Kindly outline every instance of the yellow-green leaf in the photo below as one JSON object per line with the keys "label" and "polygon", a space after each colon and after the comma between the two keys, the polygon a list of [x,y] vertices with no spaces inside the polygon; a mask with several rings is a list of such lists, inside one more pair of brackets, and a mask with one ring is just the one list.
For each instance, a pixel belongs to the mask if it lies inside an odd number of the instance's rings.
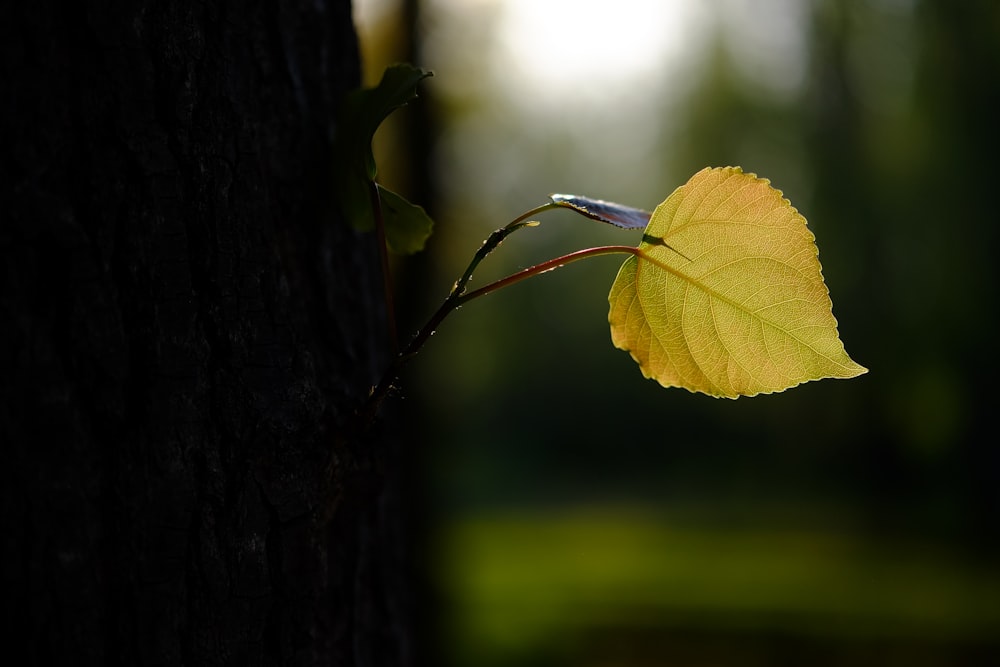
{"label": "yellow-green leaf", "polygon": [[822,277],[817,248],[803,216],[766,181],[735,167],[703,169],[677,190],[655,210],[638,248],[639,256],[630,257],[621,268],[611,290],[609,319],[614,345],[631,353],[645,376],[664,384],[716,396],[733,398],[780,391],[810,380],[854,377],[868,371],[849,358],[840,340],[828,290]]}

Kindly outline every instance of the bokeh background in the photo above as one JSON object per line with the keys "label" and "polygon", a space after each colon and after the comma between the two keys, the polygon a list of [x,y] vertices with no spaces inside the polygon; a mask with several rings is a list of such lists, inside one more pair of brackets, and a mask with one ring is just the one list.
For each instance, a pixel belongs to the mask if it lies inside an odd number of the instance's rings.
{"label": "bokeh background", "polygon": [[[426,252],[396,265],[403,331],[414,331],[439,303],[488,233],[558,191],[609,199],[650,210],[703,166],[737,165],[770,179],[810,221],[847,351],[871,372],[857,380],[812,382],[782,394],[729,401],[660,388],[609,342],[606,295],[622,258],[606,257],[578,263],[471,303],[446,321],[402,379],[402,395],[422,465],[427,511],[426,560],[439,662],[454,667],[524,665],[1000,665],[1000,451],[997,444],[997,162],[1000,152],[1000,2],[905,0],[354,0],[368,84],[374,84],[386,64],[403,59],[434,71],[418,103],[396,115],[377,139],[381,179],[429,209],[439,224]],[[482,265],[474,286],[567,251],[595,245],[639,242],[635,235],[556,211],[540,227],[516,233]]]}

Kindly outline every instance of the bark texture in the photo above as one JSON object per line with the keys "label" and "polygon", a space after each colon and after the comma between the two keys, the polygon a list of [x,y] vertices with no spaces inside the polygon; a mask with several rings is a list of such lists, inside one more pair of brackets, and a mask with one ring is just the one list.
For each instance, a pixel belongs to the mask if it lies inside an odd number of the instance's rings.
{"label": "bark texture", "polygon": [[9,7],[0,30],[5,108],[0,114],[0,202],[0,438],[5,459],[2,482],[4,625],[31,664],[212,665],[404,665],[413,663],[399,468],[386,428],[375,434],[351,432],[348,419],[383,365],[384,341],[377,258],[370,238],[357,236],[337,213],[328,179],[337,158],[330,149],[338,98],[358,83],[357,53],[348,0],[181,3],[159,0],[59,3],[48,0]]}

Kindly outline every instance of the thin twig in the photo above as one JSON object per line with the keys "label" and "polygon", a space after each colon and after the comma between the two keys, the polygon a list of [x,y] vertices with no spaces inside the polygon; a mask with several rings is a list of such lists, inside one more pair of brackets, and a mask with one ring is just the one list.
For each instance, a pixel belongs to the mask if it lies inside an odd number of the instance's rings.
{"label": "thin twig", "polygon": [[[640,251],[632,246],[602,246],[585,249],[554,258],[488,284],[467,294],[465,288],[476,266],[511,233],[527,224],[521,222],[540,210],[535,208],[504,227],[493,232],[476,254],[466,271],[442,304],[404,349],[397,355],[377,385],[373,388],[365,405],[359,414],[363,424],[368,424],[374,419],[379,407],[403,369],[419,351],[448,314],[469,301],[534,276],[551,271],[573,262],[592,257],[610,254],[632,254],[638,256]],[[551,206],[538,207],[544,211]]]}

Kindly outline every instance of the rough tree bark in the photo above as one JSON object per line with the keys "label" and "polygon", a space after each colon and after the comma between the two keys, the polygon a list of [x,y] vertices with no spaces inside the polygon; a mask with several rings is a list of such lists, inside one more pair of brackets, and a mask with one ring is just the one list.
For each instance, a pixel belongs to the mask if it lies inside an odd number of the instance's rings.
{"label": "rough tree bark", "polygon": [[405,665],[413,662],[399,467],[386,427],[376,434],[351,431],[349,418],[385,360],[377,258],[370,238],[358,236],[339,218],[328,179],[335,160],[330,143],[338,98],[358,83],[357,53],[348,0],[180,3],[157,0],[60,4],[50,0],[8,7],[0,31],[3,62],[0,179],[0,442],[3,454],[3,626],[29,664]]}

